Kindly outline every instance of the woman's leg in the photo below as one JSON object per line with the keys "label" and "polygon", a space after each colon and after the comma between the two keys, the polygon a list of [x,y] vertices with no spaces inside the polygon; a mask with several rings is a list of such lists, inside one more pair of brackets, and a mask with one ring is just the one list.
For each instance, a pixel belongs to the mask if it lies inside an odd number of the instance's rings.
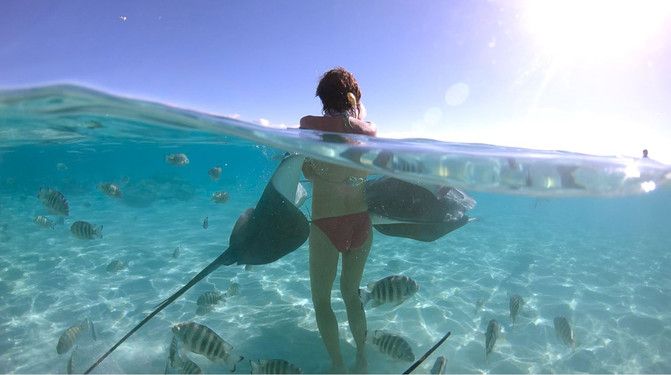
{"label": "woman's leg", "polygon": [[339,344],[338,324],[331,305],[331,293],[337,270],[339,254],[326,235],[315,225],[311,225],[311,230],[309,240],[309,261],[311,290],[318,329],[332,362],[332,371],[336,373],[342,373],[346,372]]}
{"label": "woman's leg", "polygon": [[367,323],[364,309],[359,296],[359,289],[365,264],[371,248],[372,240],[372,230],[369,237],[362,247],[343,254],[343,264],[340,281],[341,293],[346,306],[349,325],[352,334],[354,338],[357,350],[357,356],[354,371],[357,373],[367,373],[367,362],[365,354],[365,344],[367,332]]}

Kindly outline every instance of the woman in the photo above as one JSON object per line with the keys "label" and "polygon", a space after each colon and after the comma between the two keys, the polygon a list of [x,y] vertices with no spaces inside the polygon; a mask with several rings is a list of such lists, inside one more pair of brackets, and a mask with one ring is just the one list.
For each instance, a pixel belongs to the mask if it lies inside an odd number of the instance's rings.
{"label": "woman", "polygon": [[[342,267],[340,279],[340,289],[346,308],[349,326],[355,341],[357,354],[354,372],[366,372],[365,342],[367,331],[365,312],[359,298],[358,291],[365,263],[371,247],[372,237],[371,224],[364,195],[364,183],[367,172],[333,164],[307,159],[303,166],[303,174],[313,183],[312,210],[312,221],[309,242],[309,259],[311,290],[318,328],[332,362],[332,372],[347,373],[340,350],[338,324],[331,306],[331,292],[337,271],[339,258],[342,254]],[[342,68],[335,68],[325,73],[318,84],[317,93],[322,102],[324,116],[306,116],[301,119],[299,128],[336,132],[363,134],[372,136],[376,134],[375,125],[363,121],[365,111],[360,101],[361,95],[357,82],[353,75]]]}

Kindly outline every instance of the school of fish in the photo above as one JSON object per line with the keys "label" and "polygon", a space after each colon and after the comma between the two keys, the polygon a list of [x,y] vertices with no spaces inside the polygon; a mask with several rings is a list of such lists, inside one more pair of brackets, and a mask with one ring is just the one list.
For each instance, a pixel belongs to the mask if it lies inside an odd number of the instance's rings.
{"label": "school of fish", "polygon": [[[244,357],[235,352],[233,346],[208,326],[192,321],[174,324],[171,328],[172,338],[168,351],[165,373],[201,374],[203,370],[190,358],[188,353],[202,356],[213,362],[227,364],[233,372]],[[386,304],[396,307],[414,296],[421,289],[416,281],[405,275],[391,275],[370,283],[359,291],[362,308],[369,304],[374,307]],[[415,361],[415,355],[410,341],[402,335],[378,329],[369,337],[370,344],[393,360],[409,362]],[[60,336],[56,350],[58,354],[64,354],[73,349],[66,365],[66,373],[75,373],[75,352],[83,334],[88,332],[95,341],[96,335],[93,322],[87,318],[70,327]],[[58,222],[63,223],[62,217],[69,217],[70,207],[64,195],[57,190],[45,187],[38,192],[37,197],[49,214],[61,217]],[[202,293],[197,299],[196,315],[203,315],[213,311],[216,306],[239,293],[240,285],[232,282],[225,293],[213,290]],[[252,373],[268,373],[281,374],[302,373],[301,368],[283,358],[248,360]],[[77,220],[71,224],[70,231],[77,239],[90,240],[102,238],[103,225]],[[494,351],[496,344],[502,333],[502,327],[496,319],[491,319],[486,327],[484,344],[485,352],[485,363]],[[554,318],[554,328],[559,341],[572,348],[576,347],[574,332],[567,318],[559,316]],[[512,328],[515,324],[526,301],[518,294],[509,295],[509,313]],[[98,189],[109,198],[123,198],[120,185],[110,182],[105,182],[98,185]],[[182,153],[165,155],[165,163],[176,166],[187,166],[190,162],[188,156]],[[430,370],[432,374],[445,374],[447,362],[446,356],[438,356]],[[57,222],[45,215],[36,215],[33,220],[36,225],[53,230]],[[128,265],[125,260],[115,259],[105,266],[106,272],[117,272],[127,269]],[[225,203],[230,199],[227,191],[216,191],[210,196],[214,203]],[[207,174],[214,181],[221,179],[222,167],[216,166],[209,169]],[[299,184],[297,201],[305,200],[308,195],[306,189]],[[485,299],[478,299],[475,305],[475,315],[483,311]],[[176,247],[172,253],[173,258],[179,257],[182,249],[181,245]],[[210,224],[207,216],[203,219],[202,226],[206,230]]]}

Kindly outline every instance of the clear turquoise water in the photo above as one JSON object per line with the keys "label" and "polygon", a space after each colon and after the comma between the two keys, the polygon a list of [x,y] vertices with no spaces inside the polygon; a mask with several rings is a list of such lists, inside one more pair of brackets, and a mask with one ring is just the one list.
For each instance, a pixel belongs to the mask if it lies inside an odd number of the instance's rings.
{"label": "clear turquoise water", "polygon": [[[381,151],[394,152],[394,164],[381,168],[362,162],[373,173],[447,183],[464,189],[478,201],[470,215],[479,219],[431,244],[376,234],[364,277],[364,284],[392,274],[409,275],[421,285],[417,295],[397,307],[366,308],[369,330],[386,329],[407,337],[417,358],[449,330],[453,334],[415,373],[427,373],[438,355],[447,357],[447,373],[482,373],[671,372],[671,258],[669,238],[671,196],[669,166],[624,159],[471,145],[446,144],[429,140],[379,141],[353,137],[374,156]],[[93,320],[98,336],[96,341],[82,335],[74,359],[76,371],[82,372],[155,306],[226,249],[232,227],[241,211],[254,205],[278,163],[279,146],[342,164],[351,163],[336,156],[348,144],[327,142],[293,131],[252,127],[236,121],[70,88],[46,89],[0,93],[0,373],[63,373],[70,355],[56,354],[57,340],[67,328],[88,317]],[[317,331],[309,290],[306,245],[275,263],[246,270],[240,266],[223,267],[202,281],[125,342],[94,371],[102,373],[163,373],[173,323],[195,320],[215,330],[247,358],[284,358],[312,374],[326,371],[330,365]],[[47,213],[35,195],[44,185],[60,190],[70,202],[70,216],[50,230],[32,223],[34,216]],[[197,297],[207,290],[225,290],[233,282],[240,284],[240,292],[205,316],[195,315]],[[354,349],[336,279],[333,305],[340,324],[341,342],[347,362],[354,362]],[[369,371],[376,373],[400,373],[411,364],[391,360],[369,345]],[[103,225],[103,239],[87,241],[72,237],[68,226],[77,219]],[[565,315],[573,326],[578,344],[575,351],[563,345],[554,333],[553,317]],[[484,356],[484,334],[489,319],[498,319],[505,332],[486,362]],[[511,157],[518,161],[533,183],[520,187],[504,170]],[[574,176],[584,188],[557,185],[557,166],[576,165]],[[518,293],[526,302],[513,330],[508,313],[508,295]],[[121,182],[126,199],[110,199],[96,188],[102,182]],[[192,161],[186,167],[165,164],[166,153],[185,152]],[[228,367],[191,355],[206,373],[228,371]],[[229,203],[213,204],[210,194],[222,190],[230,193]],[[128,262],[127,270],[106,272],[107,264],[116,259]],[[222,179],[212,182],[206,171],[217,164],[223,167]],[[643,194],[640,182],[655,182],[656,190]],[[250,372],[244,361],[236,372]],[[477,300],[485,300],[482,310],[475,310]],[[172,256],[176,247],[182,248],[178,258]],[[201,227],[207,215],[210,227]]]}

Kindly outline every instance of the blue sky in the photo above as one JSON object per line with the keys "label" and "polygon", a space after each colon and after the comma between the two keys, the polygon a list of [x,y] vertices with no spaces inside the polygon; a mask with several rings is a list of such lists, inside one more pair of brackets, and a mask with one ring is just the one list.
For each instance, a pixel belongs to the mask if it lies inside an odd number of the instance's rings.
{"label": "blue sky", "polygon": [[354,72],[360,83],[369,118],[378,124],[381,136],[434,138],[448,141],[475,142],[607,154],[638,155],[645,146],[653,157],[671,164],[671,16],[671,1],[610,2],[601,0],[577,1],[326,1],[25,1],[5,0],[0,3],[0,88],[69,82],[126,95],[224,115],[239,115],[242,120],[292,126],[305,114],[318,114],[321,106],[313,94],[321,72],[340,65]]}

